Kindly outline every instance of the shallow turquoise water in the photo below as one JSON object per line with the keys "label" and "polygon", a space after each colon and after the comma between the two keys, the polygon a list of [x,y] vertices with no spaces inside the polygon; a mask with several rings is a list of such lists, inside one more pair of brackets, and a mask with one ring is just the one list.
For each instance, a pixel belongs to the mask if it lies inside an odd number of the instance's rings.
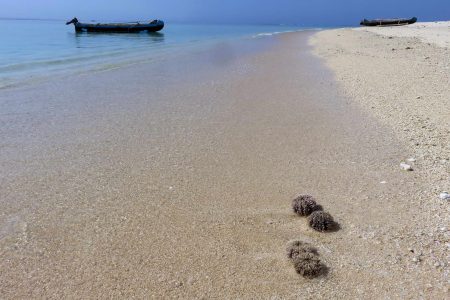
{"label": "shallow turquoise water", "polygon": [[281,32],[300,30],[300,28],[283,26],[247,26],[167,24],[163,31],[156,33],[122,34],[75,33],[73,26],[65,26],[64,21],[20,20],[0,20],[0,88],[17,84],[24,81],[49,77],[63,73],[106,69],[129,63],[159,59],[168,54],[181,53],[190,47],[200,47],[228,39],[245,38],[255,38]]}

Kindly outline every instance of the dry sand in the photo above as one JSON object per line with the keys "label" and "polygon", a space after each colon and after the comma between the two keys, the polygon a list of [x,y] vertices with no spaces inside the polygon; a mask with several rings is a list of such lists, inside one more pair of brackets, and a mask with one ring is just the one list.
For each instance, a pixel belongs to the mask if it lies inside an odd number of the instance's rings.
{"label": "dry sand", "polygon": [[[311,33],[295,33],[276,37],[259,52],[242,54],[242,45],[223,44],[214,49],[173,61],[131,67],[99,74],[74,77],[16,90],[3,90],[0,95],[0,293],[3,298],[138,298],[345,299],[409,299],[426,298],[443,299],[447,294],[446,261],[430,252],[443,246],[444,233],[433,225],[447,226],[443,220],[436,217],[445,207],[430,211],[438,205],[418,160],[415,173],[399,170],[399,162],[415,153],[387,123],[351,104],[352,100],[342,95],[331,74],[306,46]],[[285,244],[296,237],[316,245],[329,270],[327,275],[312,281],[297,275],[285,256]],[[331,233],[318,233],[308,228],[306,220],[295,216],[290,207],[292,198],[299,193],[312,193],[340,224],[341,230]]]}
{"label": "dry sand", "polygon": [[358,31],[371,32],[376,34],[394,37],[406,37],[413,38],[419,40],[424,43],[430,43],[446,48],[450,48],[450,21],[442,21],[440,22],[419,22],[411,25],[405,26],[381,27],[363,27],[356,29]]}
{"label": "dry sand", "polygon": [[[450,285],[450,231],[450,211],[449,202],[438,198],[441,192],[450,191],[450,22],[436,22],[397,27],[382,27],[332,30],[319,32],[310,41],[315,47],[314,51],[334,73],[342,94],[359,107],[375,117],[392,131],[406,146],[407,151],[397,159],[399,163],[403,161],[413,166],[415,174],[411,176],[427,182],[423,190],[424,196],[417,195],[412,199],[403,199],[405,205],[416,206],[418,211],[429,213],[429,218],[417,218],[413,221],[421,226],[419,234],[426,237],[416,240],[426,257],[434,257],[436,267],[442,275],[442,281],[437,280],[433,286]],[[407,158],[414,158],[415,162],[407,162]]]}

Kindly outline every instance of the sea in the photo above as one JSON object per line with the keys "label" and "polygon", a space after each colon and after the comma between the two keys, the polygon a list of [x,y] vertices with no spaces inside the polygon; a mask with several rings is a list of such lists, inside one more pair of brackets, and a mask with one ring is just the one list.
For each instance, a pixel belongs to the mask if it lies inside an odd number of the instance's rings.
{"label": "sea", "polygon": [[166,26],[162,31],[155,33],[146,32],[134,34],[114,33],[76,33],[72,25],[66,26],[64,20],[30,20],[0,19],[0,89],[11,87],[33,82],[45,80],[59,75],[64,76],[75,73],[102,71],[120,67],[125,65],[152,61],[165,58],[169,55],[181,54],[190,49],[205,47],[212,44],[237,39],[255,39],[285,32],[304,30],[305,28],[281,25],[216,25],[194,24],[179,24],[166,22]]}

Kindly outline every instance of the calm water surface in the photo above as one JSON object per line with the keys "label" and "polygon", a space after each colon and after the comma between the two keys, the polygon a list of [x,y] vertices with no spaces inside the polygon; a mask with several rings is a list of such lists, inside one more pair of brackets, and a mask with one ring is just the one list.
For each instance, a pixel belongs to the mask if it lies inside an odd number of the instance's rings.
{"label": "calm water surface", "polygon": [[159,59],[171,54],[181,53],[189,48],[201,47],[229,39],[244,38],[256,38],[266,35],[289,31],[300,30],[300,28],[283,26],[233,26],[168,24],[160,33],[118,34],[86,33],[75,33],[73,25],[65,26],[64,21],[20,20],[0,20],[0,88],[8,87],[35,80],[41,80],[60,74],[95,71],[113,68],[126,64]]}

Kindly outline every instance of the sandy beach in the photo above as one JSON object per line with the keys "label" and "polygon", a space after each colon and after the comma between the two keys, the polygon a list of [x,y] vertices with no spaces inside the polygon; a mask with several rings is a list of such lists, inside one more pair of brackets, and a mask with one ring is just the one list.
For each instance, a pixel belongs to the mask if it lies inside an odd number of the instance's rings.
{"label": "sandy beach", "polygon": [[[439,193],[449,188],[449,59],[449,48],[417,38],[401,36],[404,27],[397,34],[348,29],[297,32],[236,43],[225,43],[172,60],[125,67],[100,73],[73,76],[0,92],[0,294],[7,299],[52,298],[99,298],[210,299],[215,298],[270,299],[445,299],[448,295],[449,203],[438,199]],[[299,277],[286,257],[285,246],[293,238],[314,244],[327,268],[327,273],[313,280]],[[297,194],[311,193],[341,226],[337,232],[321,233],[309,228],[306,220],[293,214],[290,203]],[[400,163],[414,157],[412,173],[401,170]]]}
{"label": "sandy beach", "polygon": [[420,178],[426,182],[422,196],[417,195],[414,199],[404,199],[405,205],[417,206],[417,210],[428,213],[414,221],[421,226],[419,235],[424,236],[413,243],[425,256],[429,264],[434,265],[442,275],[442,283],[448,286],[449,280],[450,215],[448,201],[439,198],[441,193],[449,190],[450,182],[450,89],[450,72],[450,22],[430,22],[398,27],[378,27],[322,31],[309,40],[314,47],[314,52],[332,71],[339,86],[340,92],[355,105],[387,126],[406,147],[407,151],[399,161],[404,161],[414,168],[414,178]]}

